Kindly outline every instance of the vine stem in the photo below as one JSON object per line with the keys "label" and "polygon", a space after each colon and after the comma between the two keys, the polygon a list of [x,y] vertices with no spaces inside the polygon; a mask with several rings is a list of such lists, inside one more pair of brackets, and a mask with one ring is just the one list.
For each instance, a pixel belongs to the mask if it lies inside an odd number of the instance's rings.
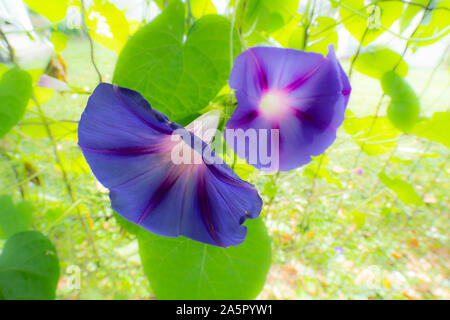
{"label": "vine stem", "polygon": [[[423,152],[411,168],[406,178],[406,182],[409,182],[416,169],[421,161],[432,145],[432,141],[430,139],[426,145]],[[440,64],[443,60],[447,54],[448,45],[447,48],[436,66],[433,70],[421,94],[420,98],[422,98],[429,84]],[[381,171],[384,172],[390,163],[390,161],[398,148],[398,144],[396,144],[386,161]],[[403,229],[408,225],[410,221],[417,213],[419,209],[417,205],[415,210],[407,219],[402,228]],[[424,20],[426,12],[425,9],[420,21],[411,35],[412,38]],[[435,176],[431,181],[435,181],[439,175],[448,158],[448,155],[445,161],[441,164]],[[422,192],[421,200],[423,200],[427,192],[431,186],[431,184]],[[403,51],[402,56],[404,56],[410,44],[408,41]],[[378,180],[374,185],[372,193],[374,193],[378,184]],[[396,64],[394,69],[398,67],[402,59],[402,57]],[[393,205],[394,205],[400,200],[396,198]],[[427,7],[431,4],[431,1],[429,1]],[[406,134],[402,134],[402,136],[406,136]]]}
{"label": "vine stem", "polygon": [[[0,26],[0,36],[4,41],[5,42],[8,49],[9,57],[11,61],[14,65],[17,65],[17,62],[14,49],[8,40]],[[17,181],[19,181],[19,175],[17,170],[15,166],[11,164],[11,168]],[[23,187],[20,183],[19,185],[19,189],[21,196],[22,199],[25,199],[25,192]],[[8,160],[12,160],[12,159],[6,151],[2,149],[2,153]]]}
{"label": "vine stem", "polygon": [[[73,204],[77,203],[75,196],[74,191],[60,155],[57,149],[57,145],[52,132],[40,104],[36,98],[33,91],[32,99],[36,106],[38,110],[41,120],[44,124],[45,129],[48,137],[51,143],[56,162],[60,168],[65,186],[70,199]],[[99,258],[95,244],[91,234],[84,221],[82,218],[81,213],[77,204],[76,209],[78,218],[87,236],[95,257],[98,261]]]}
{"label": "vine stem", "polygon": [[193,17],[192,11],[191,8],[190,0],[186,0],[187,9],[188,13],[188,17],[187,18],[189,22]]}
{"label": "vine stem", "polygon": [[[378,118],[379,110],[382,104],[382,102],[385,96],[385,93],[383,93],[380,98],[379,102],[377,105],[375,115],[369,127],[368,134],[369,137],[373,129]],[[392,70],[395,71],[398,67],[400,63],[403,59],[409,47],[410,43],[411,42],[407,42],[403,51],[400,57],[397,62],[394,66]],[[365,140],[362,144],[354,163],[353,168],[357,166],[364,147],[366,143]],[[397,143],[384,165],[382,170],[384,171],[390,160],[395,152],[398,144]],[[425,17],[425,10],[421,19],[418,24],[414,30],[411,34],[412,38],[422,23]],[[346,182],[346,187],[350,179],[350,175],[349,175]],[[375,182],[374,189],[378,185]],[[342,204],[342,198],[341,201],[338,207]],[[431,0],[428,2],[431,3]]]}
{"label": "vine stem", "polygon": [[[392,150],[383,166],[381,171],[385,171],[389,164],[398,147],[398,143],[397,142]],[[394,72],[398,67],[403,59],[410,45],[410,44],[409,40],[406,44],[404,49],[401,55],[401,58],[399,58],[393,69]],[[423,14],[419,22],[414,30],[411,34],[411,38],[415,35],[419,28],[422,24],[425,18],[426,12],[426,10],[424,10]],[[429,0],[429,1],[426,8],[431,4],[431,0]],[[375,183],[374,188],[374,190],[377,186],[377,183]]]}
{"label": "vine stem", "polygon": [[353,71],[354,65],[360,53],[361,49],[363,45],[362,45],[369,30],[369,29],[370,28],[366,27],[360,41],[356,52],[354,56],[351,61],[348,73],[348,77],[350,81],[351,77]]}
{"label": "vine stem", "polygon": [[319,163],[317,164],[317,168],[314,174],[309,193],[307,199],[307,203],[305,211],[305,215],[307,215],[309,212],[309,204],[314,195],[316,183],[318,175],[323,163],[323,160],[325,157],[326,152],[324,152],[320,157]]}
{"label": "vine stem", "polygon": [[232,16],[230,34],[230,70],[231,70],[233,66],[234,56],[233,39],[235,24],[236,20],[236,16],[237,10],[239,6],[241,0],[237,0],[235,4],[235,5]]}
{"label": "vine stem", "polygon": [[103,78],[101,73],[95,61],[94,46],[94,44],[89,32],[89,30],[86,24],[85,15],[86,10],[85,9],[85,5],[84,0],[81,0],[81,21],[90,45],[90,56],[91,62],[97,74],[99,83],[103,82]]}
{"label": "vine stem", "polygon": [[[440,164],[434,176],[431,180],[431,184],[430,182],[427,187],[423,190],[421,198],[422,203],[427,193],[436,182],[437,179],[441,173],[448,161],[449,156],[448,154],[444,161]],[[402,228],[405,228],[409,223],[412,218],[416,215],[419,210],[420,206],[416,206],[414,212],[410,215],[405,223]]]}
{"label": "vine stem", "polygon": [[[404,40],[416,42],[424,42],[436,39],[447,33],[450,29],[449,25],[443,29],[435,35],[431,37],[417,38],[405,37],[392,31],[387,27],[379,23],[374,22],[376,23],[373,24],[398,38]],[[362,17],[366,19],[369,17],[366,15],[348,6],[343,3],[339,4],[348,10],[353,12],[353,13]]]}
{"label": "vine stem", "polygon": [[[357,11],[342,4],[341,5],[353,13],[352,14],[340,20],[334,24],[326,27],[319,31],[315,33],[311,34],[311,36],[317,36],[328,31],[328,30],[332,29],[357,15],[367,18],[367,16],[359,12],[360,11],[372,5],[376,4],[381,1],[376,1],[369,3]],[[447,32],[448,28],[443,30],[434,36],[422,38],[409,38],[396,34],[390,30],[386,27],[380,24],[376,25],[380,27],[397,37],[401,39],[416,42],[428,41],[433,40],[440,37]],[[443,7],[438,7],[436,8],[428,8],[427,11],[438,10],[450,10],[450,9]],[[407,3],[399,0],[381,0],[384,2],[402,2]],[[408,3],[412,5],[418,5],[413,3]],[[424,7],[422,4],[420,7]]]}
{"label": "vine stem", "polygon": [[[404,3],[408,5],[418,6],[426,10],[426,11],[439,10],[445,10],[450,11],[450,9],[445,7],[443,7],[429,8],[428,5],[424,5],[416,2],[411,1],[395,0],[381,0],[381,1],[386,2],[400,2]],[[379,2],[379,1],[374,2],[376,3]]]}
{"label": "vine stem", "polygon": [[430,85],[437,71],[442,63],[446,58],[449,53],[450,47],[450,42],[445,49],[443,54],[434,68],[429,78],[428,79],[426,84],[422,90],[420,96],[422,98]]}
{"label": "vine stem", "polygon": [[[35,104],[38,110],[38,113],[42,121],[45,125],[45,129],[52,146],[54,155],[56,162],[60,168],[63,178],[63,182],[66,186],[67,192],[72,203],[75,203],[75,197],[72,186],[68,177],[67,172],[62,162],[61,158],[57,149],[56,142],[41,106],[34,93],[34,90],[32,90],[31,98]],[[82,218],[78,206],[77,209],[77,214],[80,221],[91,245],[95,256],[99,260],[96,247],[92,237],[87,227]],[[21,68],[17,61],[14,51],[14,49],[0,28],[0,35],[6,43],[11,57],[11,60],[17,68]]]}
{"label": "vine stem", "polygon": [[[419,99],[422,99],[426,90],[439,67],[442,62],[447,55],[447,50],[450,45],[449,45],[445,51],[441,58],[433,70],[428,80],[426,85],[422,91]],[[409,179],[412,175],[417,167],[418,163],[420,162],[427,152],[431,146],[433,141],[429,140],[423,152],[419,158],[416,161],[409,173],[407,177],[407,181],[409,181]],[[396,145],[389,156],[384,165],[382,171],[385,171],[390,161],[394,154],[397,149],[398,145]],[[431,106],[435,104],[441,97],[442,96],[438,96],[437,100],[434,101],[431,105]],[[403,135],[399,137],[399,139],[403,137],[403,136],[407,136],[407,134],[403,134]],[[445,89],[444,94],[446,91]]]}
{"label": "vine stem", "polygon": [[[269,214],[272,209],[273,203],[277,193],[278,189],[276,191],[271,197],[268,202],[267,207],[267,211]],[[274,174],[273,183],[275,185],[278,180],[280,175],[280,171],[278,171]]]}
{"label": "vine stem", "polygon": [[[427,193],[436,182],[437,179],[448,161],[449,156],[447,155],[446,159],[440,164],[434,176],[430,181],[431,181],[426,188],[425,187],[420,198],[422,203]],[[404,230],[409,224],[411,221],[417,214],[419,210],[420,206],[416,206],[414,211],[408,216],[405,222],[400,228],[400,230]],[[372,236],[375,232],[373,232],[373,233],[368,236]],[[392,242],[392,239],[389,245],[389,247]]]}
{"label": "vine stem", "polygon": [[[76,120],[56,120],[54,121],[50,121],[52,122],[47,121],[48,124],[65,123],[72,123],[77,124],[80,122]],[[17,126],[35,125],[45,125],[44,123],[40,122],[22,122],[17,124]]]}
{"label": "vine stem", "polygon": [[[304,28],[303,46],[303,50],[305,50],[307,46],[308,34],[308,30],[311,24],[313,17],[315,9],[315,4],[316,4],[315,0],[310,0],[308,0],[305,10],[304,14],[303,15],[302,24]],[[312,8],[311,5],[311,1],[312,1]]]}
{"label": "vine stem", "polygon": [[19,189],[21,195],[21,199],[24,200],[25,198],[25,191],[21,182],[20,179],[16,166],[12,163],[13,159],[2,147],[2,154],[10,163],[11,170],[13,173]]}
{"label": "vine stem", "polygon": [[[385,94],[383,93],[380,97],[379,101],[376,107],[374,118],[372,120],[367,133],[367,137],[370,137],[370,135],[375,125],[376,121],[378,117],[379,111],[381,107]],[[361,145],[351,168],[356,168],[363,151],[367,141],[368,140],[364,140]],[[351,178],[351,174],[350,172],[343,187],[347,188]],[[338,209],[342,204],[343,198],[342,196],[338,204]]]}
{"label": "vine stem", "polygon": [[0,26],[0,36],[5,42],[8,49],[9,56],[10,60],[13,64],[17,66],[18,64],[16,58],[14,49],[8,40],[6,36]]}

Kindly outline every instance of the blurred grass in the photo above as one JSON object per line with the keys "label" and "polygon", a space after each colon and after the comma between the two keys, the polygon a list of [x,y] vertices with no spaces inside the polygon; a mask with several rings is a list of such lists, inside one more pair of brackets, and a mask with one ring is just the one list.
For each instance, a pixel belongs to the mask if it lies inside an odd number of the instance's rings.
{"label": "blurred grass", "polygon": [[[404,205],[378,181],[377,176],[389,154],[370,157],[362,153],[357,169],[352,167],[359,148],[341,128],[336,142],[327,153],[329,160],[325,167],[344,183],[350,174],[350,189],[344,190],[319,178],[314,180],[303,175],[305,167],[279,175],[275,197],[263,190],[270,177],[253,172],[250,181],[255,183],[262,193],[266,204],[262,215],[267,224],[273,240],[273,265],[260,298],[350,299],[355,298],[385,299],[450,298],[448,233],[449,227],[449,170],[445,162],[448,156],[448,148],[433,142],[424,158],[418,162],[411,181],[419,195],[426,194],[426,205],[418,208]],[[135,239],[118,227],[112,215],[107,194],[97,185],[78,149],[74,135],[58,140],[57,146],[80,204],[80,215],[88,227],[89,235],[84,231],[74,210],[68,211],[71,205],[58,167],[53,160],[50,142],[45,138],[32,138],[23,133],[23,126],[19,126],[4,142],[15,158],[11,161],[1,159],[0,174],[0,194],[14,192],[19,197],[11,165],[16,166],[22,180],[27,175],[21,164],[27,161],[42,180],[40,187],[29,181],[24,186],[26,197],[35,207],[35,228],[49,233],[57,248],[62,267],[62,275],[57,294],[59,299],[143,299],[152,297],[148,282],[141,268]],[[89,91],[94,89],[98,80],[90,62],[88,42],[80,39],[72,39],[62,54],[68,66],[69,83]],[[353,90],[349,107],[357,116],[372,115],[381,93],[379,82],[355,72],[352,79]],[[87,95],[55,93],[52,99],[42,105],[45,113],[51,119],[79,120],[87,100]],[[436,73],[431,84],[422,98],[422,116],[429,116],[436,111],[448,110],[448,70],[443,66]],[[411,137],[402,138],[395,157],[415,163],[427,147],[428,142]],[[115,53],[96,45],[95,57],[106,82],[111,82],[116,57]],[[411,68],[407,78],[418,94],[422,91],[432,70]],[[66,268],[75,265],[81,269],[81,290],[70,289],[71,275]],[[403,163],[391,163],[386,170],[388,174],[408,175],[411,165]],[[31,107],[22,123],[35,116],[35,107]],[[89,236],[94,239],[96,255],[89,241]],[[55,216],[60,218],[52,225],[48,219]],[[348,71],[348,61],[343,61],[344,69]],[[385,104],[380,111],[385,112]]]}

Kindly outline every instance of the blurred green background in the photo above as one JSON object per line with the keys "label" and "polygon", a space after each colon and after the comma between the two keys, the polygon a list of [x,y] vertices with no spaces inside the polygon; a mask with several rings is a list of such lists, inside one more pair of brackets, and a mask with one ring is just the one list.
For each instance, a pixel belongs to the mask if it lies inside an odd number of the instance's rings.
{"label": "blurred green background", "polygon": [[[450,299],[449,260],[449,209],[448,124],[449,93],[448,24],[449,19],[448,1],[418,1],[417,11],[409,21],[404,17],[412,14],[407,1],[394,1],[402,7],[397,19],[387,26],[391,34],[375,24],[383,24],[384,10],[370,9],[367,1],[364,6],[369,33],[382,32],[367,45],[363,37],[358,42],[351,26],[342,22],[345,11],[338,1],[314,0],[288,6],[286,1],[272,1],[274,8],[255,9],[256,23],[249,12],[241,15],[234,14],[246,1],[202,1],[200,9],[193,11],[193,20],[213,9],[230,19],[239,30],[244,48],[255,45],[280,45],[319,51],[330,42],[337,45],[338,56],[346,73],[351,69],[352,92],[344,125],[339,130],[337,140],[326,152],[308,165],[289,172],[269,176],[239,165],[236,172],[257,186],[264,200],[263,217],[272,241],[272,263],[263,289],[258,297],[264,299]],[[7,0],[0,2],[3,32],[15,49],[17,62],[32,75],[36,103],[31,99],[22,118],[0,141],[0,195],[6,195],[1,199],[0,215],[5,213],[6,203],[12,201],[18,206],[24,201],[30,204],[30,229],[38,230],[48,237],[56,248],[61,270],[56,292],[56,299],[151,299],[155,297],[142,268],[136,237],[119,226],[111,210],[107,192],[92,175],[76,143],[77,124],[89,95],[98,83],[98,76],[91,59],[91,53],[104,82],[111,82],[118,53],[126,40],[139,26],[152,20],[164,6],[164,1],[130,1],[126,4],[114,0],[116,18],[105,8],[105,21],[117,42],[111,43],[109,36],[95,36],[101,26],[88,26],[93,42],[92,48],[77,14],[55,21],[45,19],[45,1],[25,1],[31,9],[25,9],[27,16],[11,22]],[[379,80],[369,74],[390,64],[387,57],[376,57],[363,66],[364,53],[375,52],[382,47],[396,52],[408,66],[404,78],[420,101],[420,118],[413,132],[403,132],[392,125],[385,114],[391,99],[385,95]],[[71,91],[65,92],[39,88],[36,82],[44,72],[71,85]],[[416,26],[423,27],[433,22],[431,14],[438,6],[446,19],[430,31],[415,31]],[[315,39],[314,35],[323,25],[318,17],[328,17],[334,21],[325,38]],[[2,40],[0,75],[11,67],[7,44]],[[434,36],[436,42],[423,47],[407,39]],[[126,35],[114,29],[114,24],[127,23]],[[299,33],[313,36],[309,40],[297,39]],[[443,112],[430,128],[429,123],[438,112]],[[358,1],[343,1],[350,9]],[[0,249],[8,238],[4,235],[0,240]],[[267,15],[273,19],[260,26]],[[75,8],[79,8],[79,1],[71,1]],[[28,16],[31,25],[23,26]],[[283,17],[280,27],[277,19]],[[312,47],[317,42],[323,46]]]}

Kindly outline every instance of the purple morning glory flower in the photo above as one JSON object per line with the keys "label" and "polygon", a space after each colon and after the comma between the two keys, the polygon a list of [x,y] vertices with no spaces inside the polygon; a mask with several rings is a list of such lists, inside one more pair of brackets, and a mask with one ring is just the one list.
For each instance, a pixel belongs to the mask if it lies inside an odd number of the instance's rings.
{"label": "purple morning glory flower", "polygon": [[336,253],[340,253],[341,254],[345,252],[343,248],[339,246],[334,246],[333,249],[334,249]]}
{"label": "purple morning glory flower", "polygon": [[[244,241],[246,234],[246,227],[242,225],[246,218],[257,218],[262,208],[262,201],[253,185],[241,180],[221,158],[213,152],[210,146],[193,133],[168,119],[165,115],[151,108],[150,104],[137,92],[108,84],[102,83],[93,92],[81,117],[78,130],[79,145],[93,173],[102,184],[109,189],[112,208],[124,218],[156,234],[171,237],[185,236],[194,240],[213,245],[226,247],[240,244]],[[192,161],[174,162],[174,152],[186,156]]]}
{"label": "purple morning glory flower", "polygon": [[[296,50],[271,47],[256,47],[248,49],[236,58],[229,81],[230,87],[235,90],[238,103],[235,111],[226,125],[225,139],[240,158],[245,158],[248,163],[263,171],[287,171],[298,167],[311,161],[311,156],[319,156],[335,141],[337,128],[342,124],[351,89],[349,81],[337,59],[331,44],[326,58],[321,54]],[[276,156],[276,168],[260,158],[266,152]],[[241,128],[247,135],[241,135],[246,141],[235,141],[238,135],[228,134],[228,130],[235,131]],[[279,135],[273,140],[274,134]],[[256,136],[255,141],[249,141]],[[249,134],[253,130],[256,134]],[[244,143],[247,147],[241,148]]]}

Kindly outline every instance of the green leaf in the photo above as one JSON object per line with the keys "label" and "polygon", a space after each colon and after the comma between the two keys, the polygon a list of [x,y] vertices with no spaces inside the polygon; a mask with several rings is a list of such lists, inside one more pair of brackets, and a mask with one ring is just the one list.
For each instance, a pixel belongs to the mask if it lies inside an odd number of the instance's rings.
{"label": "green leaf", "polygon": [[50,41],[53,43],[55,51],[59,53],[60,52],[64,50],[66,48],[69,38],[66,34],[59,32],[53,31],[51,36]]}
{"label": "green leaf", "polygon": [[399,178],[394,178],[392,179],[387,176],[384,172],[380,172],[379,178],[385,186],[393,191],[403,203],[408,204],[420,205],[423,204],[422,200],[417,194],[413,187],[408,183],[404,181]]}
{"label": "green leaf", "polygon": [[377,4],[366,7],[363,0],[341,0],[340,15],[345,27],[356,40],[360,42],[365,46],[374,40],[383,33],[386,30],[378,26],[380,25],[389,28],[395,21],[401,17],[403,9],[403,3],[395,1],[377,2]]}
{"label": "green leaf", "polygon": [[431,119],[422,119],[418,122],[414,128],[411,133],[429,140],[441,143],[447,147],[450,147],[450,132],[449,128],[450,120],[450,112],[436,112],[433,114]]}
{"label": "green leaf", "polygon": [[392,98],[387,110],[387,116],[394,126],[405,132],[409,132],[414,126],[419,119],[420,109],[420,104],[419,100],[411,86],[407,82],[406,80],[393,71],[389,71],[383,75],[381,82],[384,93]]}
{"label": "green leaf", "polygon": [[408,66],[399,54],[387,48],[381,47],[371,47],[366,52],[360,53],[358,57],[355,61],[355,65],[354,66],[356,70],[372,78],[381,79],[384,74],[392,70],[396,67],[395,71],[400,77],[405,77],[408,71]]}
{"label": "green leaf", "polygon": [[143,228],[125,219],[115,212],[114,211],[113,215],[118,225],[126,231],[130,233],[131,234],[137,235],[139,232],[144,230]]}
{"label": "green leaf", "polygon": [[[280,0],[276,1],[270,0],[249,0],[247,1],[240,1],[236,14],[237,19],[236,24],[237,28],[241,30],[245,34],[250,34],[258,32],[269,34],[281,28],[288,23],[296,15],[299,4],[299,0]],[[235,6],[236,0],[230,1],[230,6]]]}
{"label": "green leaf", "polygon": [[208,245],[182,237],[178,238],[170,238],[158,236],[148,232],[139,233],[138,237],[140,254],[145,273],[157,298],[162,299],[254,299],[262,289],[271,263],[271,245],[265,226],[261,219],[245,221],[248,228],[247,237],[241,245],[225,248]]}
{"label": "green leaf", "polygon": [[0,65],[0,77],[4,75],[3,74],[7,72],[8,70],[8,69],[5,65],[1,64]]}
{"label": "green leaf", "polygon": [[154,0],[154,1],[160,10],[163,10],[164,9],[165,1],[166,0]]}
{"label": "green leaf", "polygon": [[292,19],[289,23],[286,24],[281,28],[272,34],[272,36],[281,46],[300,50],[304,50],[304,45],[305,45],[304,41],[305,29],[303,26],[299,25],[299,21],[301,20],[301,16],[297,14],[297,18]]}
{"label": "green leaf", "polygon": [[128,39],[129,33],[129,26],[124,13],[111,3],[105,0],[94,0],[93,4],[89,9],[86,20],[86,25],[90,30],[90,34],[93,39],[106,47],[119,53],[125,43]]}
{"label": "green leaf", "polygon": [[328,165],[329,159],[324,155],[316,157],[312,157],[313,161],[303,170],[303,175],[311,179],[320,178],[324,179],[330,184],[334,184],[342,188],[342,185],[339,179],[334,176],[327,168],[327,163]]}
{"label": "green leaf", "polygon": [[252,173],[253,172],[255,171],[255,167],[252,166],[247,164],[248,163],[244,163],[236,162],[233,169],[238,176],[242,179],[246,181],[247,181]]}
{"label": "green leaf", "polygon": [[319,16],[315,20],[309,30],[308,42],[306,50],[307,51],[317,52],[326,55],[328,52],[328,45],[333,44],[336,51],[337,49],[338,39],[338,35],[334,27],[336,25],[336,21],[332,18]]}
{"label": "green leaf", "polygon": [[395,163],[408,165],[412,164],[412,160],[405,160],[395,156],[391,156],[390,161],[391,163]]}
{"label": "green leaf", "polygon": [[305,27],[300,24],[301,19],[301,15],[296,15],[289,23],[284,25],[283,27],[272,34],[272,37],[284,47],[321,53],[325,56],[328,52],[328,44],[334,44],[335,49],[337,50],[338,35],[335,29],[336,21],[332,18],[321,16],[317,17],[308,29],[307,43],[305,43]]}
{"label": "green leaf", "polygon": [[441,35],[431,40],[425,41],[418,41],[414,43],[418,46],[426,46],[434,43],[441,39],[445,36],[449,34],[450,30],[449,26],[450,16],[450,0],[442,0],[437,4],[435,9],[431,11],[427,11],[423,22],[418,28],[414,35],[414,38],[427,38],[434,37],[445,29],[447,29]]}
{"label": "green leaf", "polygon": [[[183,42],[184,26],[184,7],[180,1],[172,1],[164,12],[149,24],[138,30],[125,46],[119,57],[114,76],[114,83],[138,91],[150,102],[153,107],[167,115],[172,121],[183,122],[182,120],[194,114],[208,105],[226,83],[231,69],[230,44],[230,35],[231,25],[226,18],[216,15],[205,16],[195,22],[189,31],[185,42]],[[234,31],[233,51],[235,56],[241,51],[237,32]]]}
{"label": "green leaf", "polygon": [[351,217],[353,222],[359,230],[365,223],[366,219],[366,215],[362,212],[355,210],[354,209],[351,213]]}
{"label": "green leaf", "polygon": [[49,224],[52,225],[56,224],[57,222],[61,220],[65,213],[65,210],[61,209],[63,208],[55,207],[57,208],[52,208],[48,210],[45,212],[45,216],[47,219]]}
{"label": "green leaf", "polygon": [[263,189],[262,194],[268,196],[269,198],[273,198],[276,194],[278,190],[276,183],[276,182],[273,175],[271,175],[270,177],[269,175],[269,180],[265,183]]}
{"label": "green leaf", "polygon": [[[53,138],[58,141],[59,140],[77,141],[77,124],[70,122],[50,122],[48,125],[52,132]],[[34,138],[48,138],[48,134],[46,130],[45,124],[43,123],[41,118],[30,118],[24,122],[29,123],[20,127],[20,131],[26,135],[30,136]]]}
{"label": "green leaf", "polygon": [[65,18],[68,6],[68,0],[44,0],[46,1],[38,0],[23,0],[31,9],[39,14],[44,16],[51,22],[57,22]]}
{"label": "green leaf", "polygon": [[60,272],[59,263],[55,248],[48,238],[36,231],[24,231],[26,232],[17,233],[12,236],[5,242],[0,259],[0,295],[9,300],[22,299],[54,299]]}
{"label": "green leaf", "polygon": [[392,125],[391,121],[385,117],[378,117],[371,116],[367,117],[359,118],[350,117],[346,118],[343,124],[345,131],[352,136],[353,140],[359,145],[366,154],[373,155],[387,153],[396,145],[396,138],[400,135],[400,131]]}
{"label": "green leaf", "polygon": [[214,5],[211,1],[212,0],[190,0],[190,4],[191,10],[193,16],[198,19],[205,15],[211,14],[215,14],[218,12],[217,11]]}
{"label": "green leaf", "polygon": [[400,31],[402,32],[411,25],[411,23],[414,18],[419,12],[423,10],[424,9],[420,6],[416,5],[415,4],[420,4],[424,6],[429,5],[427,4],[431,2],[430,0],[418,0],[413,2],[416,3],[414,4],[408,4],[405,9],[400,20]]}
{"label": "green leaf", "polygon": [[0,196],[0,239],[7,239],[12,235],[19,232],[29,230],[32,223],[31,216],[33,209],[29,202],[20,202],[16,207],[14,204],[11,197],[7,195],[2,195],[4,196]]}
{"label": "green leaf", "polygon": [[1,138],[14,127],[24,114],[29,99],[30,99],[32,92],[32,78],[27,72],[14,68],[4,73],[0,83],[0,138]]}

